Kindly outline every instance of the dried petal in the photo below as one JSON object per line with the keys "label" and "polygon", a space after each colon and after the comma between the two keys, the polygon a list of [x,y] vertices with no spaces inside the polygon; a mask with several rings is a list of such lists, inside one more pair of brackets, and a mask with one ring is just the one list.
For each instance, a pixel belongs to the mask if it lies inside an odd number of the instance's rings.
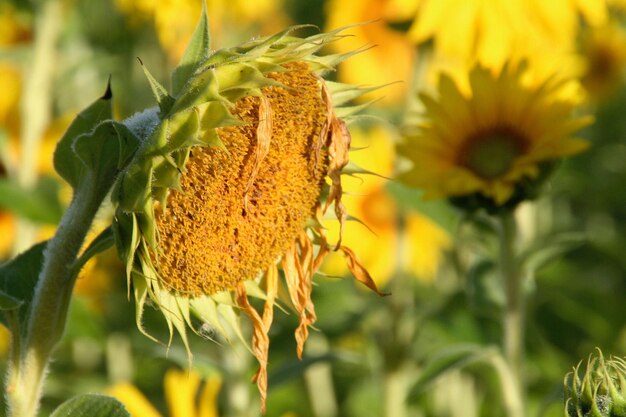
{"label": "dried petal", "polygon": [[365,268],[357,257],[355,253],[349,248],[345,246],[341,246],[340,249],[346,256],[346,262],[349,269],[356,279],[381,296],[390,295],[387,293],[381,293],[378,289],[374,281],[371,277],[369,273]]}
{"label": "dried petal", "polygon": [[265,414],[265,408],[267,392],[267,370],[269,346],[270,341],[268,335],[268,329],[265,325],[263,320],[256,310],[249,304],[244,282],[240,282],[236,289],[236,299],[237,303],[244,313],[248,316],[252,323],[253,327],[253,337],[252,350],[259,363],[259,368],[253,377],[252,382],[257,384],[261,399],[261,412]]}

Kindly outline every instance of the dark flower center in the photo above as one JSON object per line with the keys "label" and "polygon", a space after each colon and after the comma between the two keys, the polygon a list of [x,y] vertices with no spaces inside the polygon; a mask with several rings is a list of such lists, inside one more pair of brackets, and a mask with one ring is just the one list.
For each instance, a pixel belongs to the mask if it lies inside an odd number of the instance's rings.
{"label": "dark flower center", "polygon": [[471,171],[481,178],[488,180],[493,180],[506,174],[511,168],[515,160],[526,151],[526,139],[513,129],[506,127],[500,127],[488,131],[480,132],[469,137],[465,143],[461,148],[458,157],[458,163]]}

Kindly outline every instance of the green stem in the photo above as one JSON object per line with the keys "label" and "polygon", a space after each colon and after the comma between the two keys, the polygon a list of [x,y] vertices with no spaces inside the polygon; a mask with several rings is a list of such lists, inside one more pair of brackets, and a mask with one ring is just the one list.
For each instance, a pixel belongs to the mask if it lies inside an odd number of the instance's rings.
{"label": "green stem", "polygon": [[407,374],[408,371],[401,367],[394,370],[388,370],[385,375],[384,384],[384,389],[385,393],[384,397],[385,401],[384,403],[385,407],[384,415],[387,417],[408,417],[407,400],[410,388],[410,380]]}
{"label": "green stem", "polygon": [[[21,152],[17,178],[20,185],[27,189],[32,188],[35,184],[38,173],[37,166],[40,144],[46,128],[51,119],[52,99],[51,93],[53,82],[56,57],[57,42],[62,22],[62,3],[57,0],[46,0],[39,6],[35,23],[35,37],[33,47],[33,58],[27,70],[21,102]],[[13,252],[18,253],[31,244],[36,230],[33,225],[24,220],[19,220]]]}
{"label": "green stem", "polygon": [[17,356],[8,372],[8,404],[10,417],[36,417],[45,374],[53,350],[61,338],[65,327],[70,298],[76,277],[72,269],[94,217],[104,197],[95,193],[92,181],[84,181],[82,187],[76,190],[73,200],[65,214],[54,237],[49,242],[44,253],[44,263],[40,274],[27,320],[27,328],[21,346],[20,352],[13,352]]}
{"label": "green stem", "polygon": [[523,373],[524,353],[524,297],[522,285],[522,276],[517,258],[516,249],[517,227],[513,212],[506,212],[500,216],[500,265],[504,282],[506,303],[503,318],[504,346],[504,356],[510,368],[511,375],[517,386],[518,393],[523,404],[524,396],[524,377]]}
{"label": "green stem", "polygon": [[519,382],[513,374],[510,366],[502,357],[501,352],[493,352],[488,357],[488,358],[499,377],[504,406],[508,417],[525,417],[523,400],[520,394]]}

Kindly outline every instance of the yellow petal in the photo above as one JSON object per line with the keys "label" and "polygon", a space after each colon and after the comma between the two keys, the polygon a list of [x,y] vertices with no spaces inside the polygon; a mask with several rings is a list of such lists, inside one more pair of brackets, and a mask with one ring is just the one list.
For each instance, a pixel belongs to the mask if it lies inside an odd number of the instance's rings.
{"label": "yellow petal", "polygon": [[419,278],[430,282],[434,280],[441,264],[443,260],[444,251],[450,247],[451,243],[451,239],[447,232],[431,220],[424,216],[418,213],[409,213],[405,219],[404,246],[403,265],[405,270],[414,274]]}
{"label": "yellow petal", "polygon": [[162,417],[160,413],[154,408],[146,398],[134,385],[127,383],[120,383],[106,390],[106,394],[113,396],[123,403],[131,415],[133,417]]}
{"label": "yellow petal", "polygon": [[165,395],[169,411],[170,417],[197,417],[195,402],[196,395],[200,384],[200,377],[194,370],[182,371],[175,369],[171,369],[166,372],[164,381]]}
{"label": "yellow petal", "polygon": [[205,384],[200,397],[199,408],[199,417],[219,417],[217,402],[218,395],[223,381],[219,375],[211,375],[206,379]]}

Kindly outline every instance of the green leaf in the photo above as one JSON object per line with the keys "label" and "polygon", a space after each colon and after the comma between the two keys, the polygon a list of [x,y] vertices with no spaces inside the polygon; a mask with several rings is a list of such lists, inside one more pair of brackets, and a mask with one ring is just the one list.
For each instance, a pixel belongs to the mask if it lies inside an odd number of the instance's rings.
{"label": "green leaf", "polygon": [[420,375],[411,390],[407,400],[414,402],[421,393],[425,389],[447,372],[463,368],[468,365],[484,359],[490,354],[490,350],[478,345],[468,344],[463,345],[456,345],[442,350],[427,362]]}
{"label": "green leaf", "polygon": [[84,167],[80,160],[74,152],[73,147],[75,139],[82,135],[88,134],[94,130],[97,125],[106,120],[112,118],[112,93],[109,84],[104,95],[78,114],[66,132],[60,140],[55,150],[53,159],[55,170],[74,188],[76,189],[82,177]]}
{"label": "green leaf", "polygon": [[35,222],[50,224],[57,224],[62,216],[63,208],[59,198],[59,183],[54,179],[50,177],[42,177],[34,190],[26,189],[16,182],[4,178],[0,179],[0,207],[17,215]]}
{"label": "green leaf", "polygon": [[14,310],[20,307],[23,303],[23,301],[17,299],[5,293],[0,291],[0,311],[7,311]]}
{"label": "green leaf", "polygon": [[586,234],[575,232],[568,233],[560,233],[547,238],[538,240],[534,245],[525,252],[521,254],[521,264],[529,271],[536,272],[546,265],[562,256],[568,252],[584,244],[587,240]]}
{"label": "green leaf", "polygon": [[458,212],[449,204],[444,200],[429,200],[427,201],[422,198],[423,192],[409,188],[396,181],[390,181],[385,186],[386,189],[396,200],[401,209],[410,211],[413,210],[423,214],[436,223],[449,233],[453,235],[457,229],[460,218]]}
{"label": "green leaf", "polygon": [[74,264],[72,268],[72,273],[76,275],[91,258],[113,246],[115,242],[113,231],[111,225],[104,230],[90,243],[88,247]]}
{"label": "green leaf", "polygon": [[500,282],[500,275],[495,262],[491,259],[480,259],[473,263],[467,272],[466,289],[468,300],[474,311],[482,314],[486,316],[497,316],[500,312],[505,302],[505,298],[502,286]]}
{"label": "green leaf", "polygon": [[121,402],[114,398],[109,396],[94,394],[85,394],[70,399],[62,404],[52,413],[50,417],[132,417]]}
{"label": "green leaf", "polygon": [[321,362],[333,362],[338,360],[338,355],[331,353],[327,353],[317,356],[309,356],[305,357],[301,360],[291,360],[287,362],[281,367],[268,376],[269,385],[270,390],[296,378],[300,378],[304,374],[305,370],[311,366]]}
{"label": "green leaf", "polygon": [[41,270],[43,265],[44,258],[43,253],[48,241],[34,245],[29,249],[8,262],[0,265],[0,293],[10,307],[11,301],[9,297],[21,304],[19,311],[20,318],[23,319],[34,294],[34,290]]}
{"label": "green leaf", "polygon": [[205,2],[202,2],[203,7],[201,17],[188,46],[179,64],[174,71],[172,77],[172,93],[175,97],[181,92],[186,83],[203,62],[207,60],[210,52],[210,31]]}
{"label": "green leaf", "polygon": [[90,176],[84,176],[83,179],[92,181],[89,187],[93,187],[98,194],[107,194],[117,175],[120,171],[131,159],[139,145],[139,141],[129,129],[120,123],[108,120],[98,125],[90,134],[81,135],[75,139],[73,149],[75,153],[83,164],[85,171],[89,172]]}

